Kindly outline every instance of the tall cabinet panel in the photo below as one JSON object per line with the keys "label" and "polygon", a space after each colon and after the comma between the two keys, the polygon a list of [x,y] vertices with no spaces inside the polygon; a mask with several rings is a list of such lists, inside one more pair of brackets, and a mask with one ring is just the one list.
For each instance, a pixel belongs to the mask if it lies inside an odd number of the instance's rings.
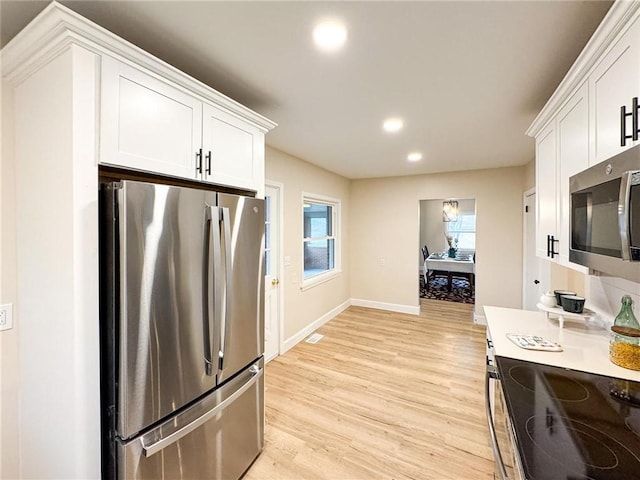
{"label": "tall cabinet panel", "polygon": [[[620,107],[626,106],[627,112],[631,112],[632,98],[640,96],[640,18],[636,20],[626,32],[597,64],[590,76],[591,117],[594,127],[594,131],[591,160],[591,164],[596,164],[607,159],[616,154],[640,142],[627,140],[625,146],[621,146],[621,112]],[[625,120],[625,130],[631,134],[631,116]]]}
{"label": "tall cabinet panel", "polygon": [[[15,165],[15,215],[16,261],[20,268],[16,271],[17,342],[15,367],[19,380],[19,411],[14,424],[19,430],[2,431],[4,438],[13,437],[19,453],[20,473],[3,472],[2,478],[77,479],[98,479],[100,475],[100,409],[98,303],[98,170],[96,162],[96,107],[95,94],[99,84],[96,73],[99,59],[94,53],[76,45],[67,45],[56,51],[56,55],[41,62],[13,86],[14,110],[12,121],[15,150],[2,159],[3,165]],[[2,224],[2,229],[14,227],[8,222]],[[3,120],[3,140],[7,130]]]}
{"label": "tall cabinet panel", "polygon": [[196,153],[201,145],[202,104],[198,99],[161,80],[105,55],[102,62],[101,163],[190,178],[196,176]]}

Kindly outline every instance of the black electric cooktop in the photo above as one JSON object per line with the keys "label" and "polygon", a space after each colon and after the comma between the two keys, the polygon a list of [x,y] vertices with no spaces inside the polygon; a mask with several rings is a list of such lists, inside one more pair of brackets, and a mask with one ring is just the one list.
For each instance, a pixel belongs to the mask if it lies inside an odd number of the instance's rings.
{"label": "black electric cooktop", "polygon": [[640,383],[502,357],[496,357],[504,395],[515,432],[517,445],[526,477],[530,480],[640,480]]}

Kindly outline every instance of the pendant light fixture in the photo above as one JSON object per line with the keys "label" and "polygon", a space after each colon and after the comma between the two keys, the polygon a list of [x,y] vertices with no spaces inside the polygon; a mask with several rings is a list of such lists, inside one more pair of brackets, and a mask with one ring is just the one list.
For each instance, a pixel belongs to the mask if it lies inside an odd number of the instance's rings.
{"label": "pendant light fixture", "polygon": [[458,220],[458,202],[455,200],[447,200],[443,202],[443,222],[450,222]]}

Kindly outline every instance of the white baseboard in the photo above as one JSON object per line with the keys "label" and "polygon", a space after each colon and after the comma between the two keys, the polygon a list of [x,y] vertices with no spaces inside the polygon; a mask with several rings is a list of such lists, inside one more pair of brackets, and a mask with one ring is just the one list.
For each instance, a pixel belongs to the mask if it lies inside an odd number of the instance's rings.
{"label": "white baseboard", "polygon": [[380,302],[366,300],[356,299],[351,299],[351,305],[365,307],[402,313],[416,315],[420,315],[420,306],[413,306]]}
{"label": "white baseboard", "polygon": [[351,300],[348,300],[331,310],[295,334],[284,341],[281,350],[280,354],[283,354],[316,330],[342,312],[348,308],[351,304]]}

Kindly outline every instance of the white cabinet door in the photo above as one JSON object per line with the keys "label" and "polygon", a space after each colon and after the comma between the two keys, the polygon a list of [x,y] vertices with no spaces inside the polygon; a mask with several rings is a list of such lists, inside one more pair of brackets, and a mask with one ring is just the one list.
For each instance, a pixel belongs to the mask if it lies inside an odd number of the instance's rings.
{"label": "white cabinet door", "polygon": [[200,149],[202,134],[202,103],[182,90],[156,77],[107,56],[102,56],[101,131],[101,163],[164,174],[196,179],[196,152]]}
{"label": "white cabinet door", "polygon": [[[632,98],[640,96],[640,20],[637,19],[623,36],[616,43],[597,65],[589,77],[591,106],[591,118],[593,125],[591,164],[599,163],[639,142],[627,141],[625,147],[621,146],[621,106],[627,106],[627,113],[631,111]],[[626,131],[631,133],[631,117],[626,120]]]}
{"label": "white cabinet door", "polygon": [[232,115],[211,105],[203,104],[203,136],[204,180],[220,184],[228,185],[255,190],[264,191],[264,134],[256,128]]}
{"label": "white cabinet door", "polygon": [[557,152],[555,119],[546,128],[542,130],[536,140],[536,214],[537,218],[536,241],[536,253],[539,257],[547,258],[547,235],[557,236],[557,226],[556,222],[557,214],[557,183],[556,162]]}
{"label": "white cabinet door", "polygon": [[570,243],[569,178],[589,166],[589,120],[588,87],[586,81],[576,92],[559,112],[556,118],[557,146],[558,197],[559,201],[557,214],[558,218],[558,224],[557,237],[560,243],[556,243],[559,254],[558,260],[560,264],[585,271],[583,267],[569,264],[569,249]]}

